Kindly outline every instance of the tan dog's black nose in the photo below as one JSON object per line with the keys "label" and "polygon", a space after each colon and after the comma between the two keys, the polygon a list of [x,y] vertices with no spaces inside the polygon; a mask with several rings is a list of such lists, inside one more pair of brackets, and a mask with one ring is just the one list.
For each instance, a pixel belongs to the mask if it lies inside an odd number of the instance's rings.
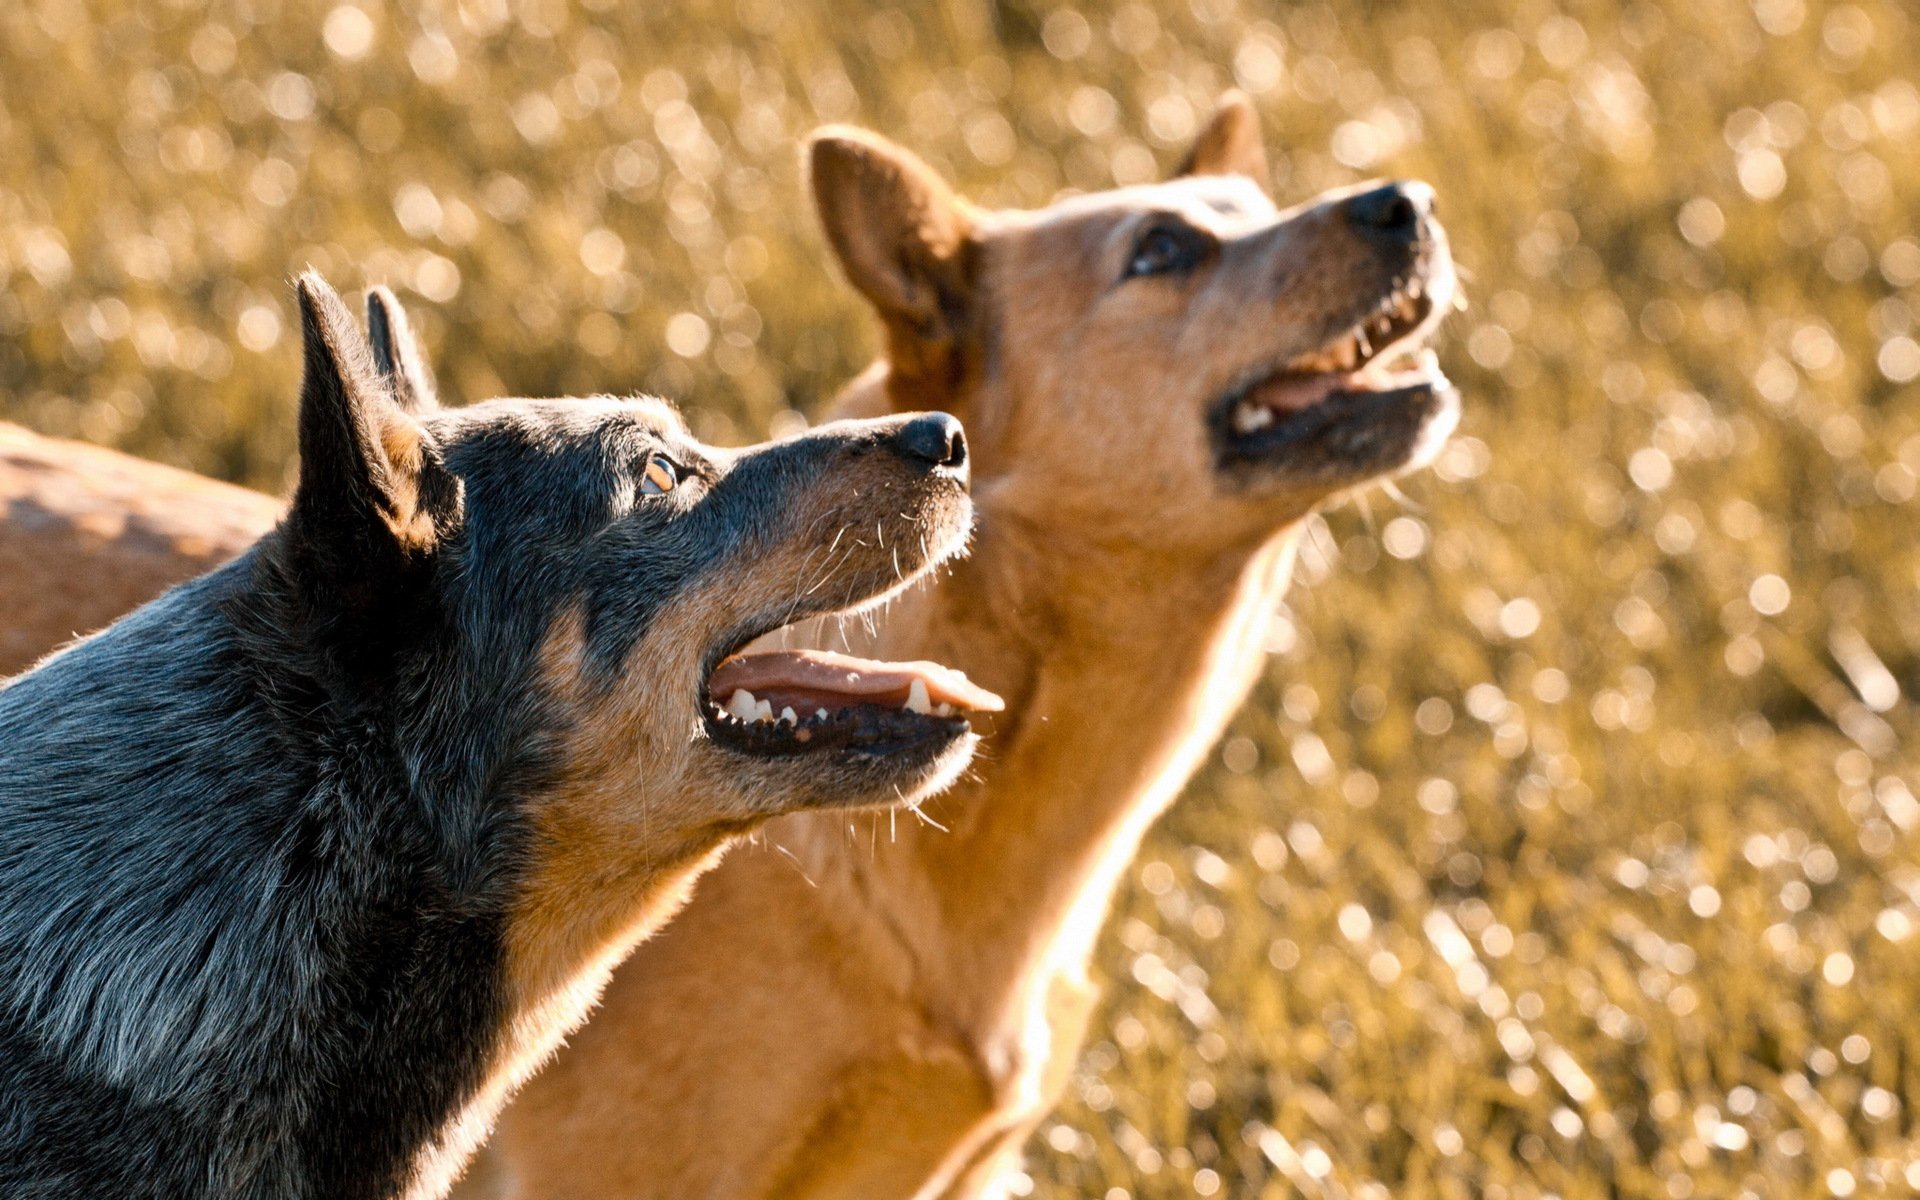
{"label": "tan dog's black nose", "polygon": [[1404,242],[1416,236],[1423,221],[1431,216],[1434,208],[1434,191],[1428,184],[1417,181],[1398,181],[1348,198],[1342,205],[1347,221],[1364,236],[1385,241]]}
{"label": "tan dog's black nose", "polygon": [[902,426],[896,437],[896,445],[906,456],[923,461],[935,467],[958,469],[967,463],[967,450],[963,427],[957,419],[946,413],[930,413],[915,417]]}

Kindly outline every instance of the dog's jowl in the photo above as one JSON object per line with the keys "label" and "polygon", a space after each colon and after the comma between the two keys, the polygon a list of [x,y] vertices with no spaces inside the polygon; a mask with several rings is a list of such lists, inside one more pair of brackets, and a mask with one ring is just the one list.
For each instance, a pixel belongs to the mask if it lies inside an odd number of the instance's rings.
{"label": "dog's jowl", "polygon": [[997,702],[944,668],[795,653],[736,654],[771,629],[881,599],[960,548],[970,527],[965,441],[951,416],[917,416],[831,426],[776,446],[731,453],[702,446],[655,400],[504,401],[440,411],[389,299],[376,296],[370,347],[334,294],[312,276],[299,285],[305,340],[298,489],[283,524],[235,562],[174,591],[0,689],[0,1193],[10,1200],[119,1197],[375,1197],[437,1195],[505,1097],[583,1014],[616,961],[663,916],[726,839],[784,811],[909,800],[953,779],[973,750],[965,711]]}

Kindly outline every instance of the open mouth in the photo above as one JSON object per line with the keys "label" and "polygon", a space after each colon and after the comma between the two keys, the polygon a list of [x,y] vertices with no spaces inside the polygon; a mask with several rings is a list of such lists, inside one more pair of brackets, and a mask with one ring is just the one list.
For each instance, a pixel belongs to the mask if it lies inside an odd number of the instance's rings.
{"label": "open mouth", "polygon": [[792,755],[844,750],[883,755],[928,742],[950,740],[969,732],[968,713],[1002,711],[1001,698],[971,682],[962,672],[931,662],[882,662],[818,650],[777,650],[733,655],[722,660],[708,678],[704,697],[707,729],[714,739],[740,751],[763,756]]}
{"label": "open mouth", "polygon": [[1422,278],[1416,276],[1388,295],[1377,308],[1320,348],[1254,374],[1229,391],[1217,413],[1228,459],[1253,459],[1328,429],[1329,425],[1373,412],[1383,403],[1431,395],[1451,387],[1426,343],[1440,306]]}

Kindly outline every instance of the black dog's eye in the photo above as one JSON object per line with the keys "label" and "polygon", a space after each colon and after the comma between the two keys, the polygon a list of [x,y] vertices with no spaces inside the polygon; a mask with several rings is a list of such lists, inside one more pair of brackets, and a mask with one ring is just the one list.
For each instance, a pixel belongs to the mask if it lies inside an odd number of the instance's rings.
{"label": "black dog's eye", "polygon": [[662,495],[673,491],[683,475],[680,467],[662,455],[656,454],[650,457],[644,469],[640,489],[641,494],[645,496]]}
{"label": "black dog's eye", "polygon": [[1205,236],[1189,228],[1163,225],[1149,229],[1135,246],[1125,273],[1126,278],[1166,274],[1189,269],[1198,263],[1207,250]]}

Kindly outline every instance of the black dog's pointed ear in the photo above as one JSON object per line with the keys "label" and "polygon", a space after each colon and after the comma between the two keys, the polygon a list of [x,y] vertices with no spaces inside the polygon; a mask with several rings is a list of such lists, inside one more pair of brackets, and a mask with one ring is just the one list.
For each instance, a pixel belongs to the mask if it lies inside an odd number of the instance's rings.
{"label": "black dog's pointed ear", "polygon": [[394,295],[385,286],[375,286],[366,297],[367,324],[374,362],[387,384],[396,403],[408,413],[424,413],[438,408],[436,391],[431,374],[405,312]]}
{"label": "black dog's pointed ear", "polygon": [[1269,168],[1262,141],[1259,117],[1251,101],[1244,93],[1234,90],[1221,95],[1212,119],[1200,133],[1175,172],[1174,176],[1238,174],[1251,179],[1265,190],[1269,185]]}
{"label": "black dog's pointed ear", "polygon": [[912,408],[941,406],[958,385],[973,302],[971,253],[977,213],[933,169],[909,151],[878,135],[850,127],[829,127],[814,134],[809,149],[811,183],[824,231],[851,284],[877,308],[888,333],[888,357],[897,390],[912,393]]}
{"label": "black dog's pointed ear", "polygon": [[299,417],[299,478],[289,515],[290,542],[307,583],[327,589],[374,583],[381,572],[396,571],[434,550],[440,526],[458,510],[458,484],[440,463],[439,451],[426,429],[394,400],[368,346],[338,295],[316,273],[308,272],[297,283],[304,348],[304,372]]}

